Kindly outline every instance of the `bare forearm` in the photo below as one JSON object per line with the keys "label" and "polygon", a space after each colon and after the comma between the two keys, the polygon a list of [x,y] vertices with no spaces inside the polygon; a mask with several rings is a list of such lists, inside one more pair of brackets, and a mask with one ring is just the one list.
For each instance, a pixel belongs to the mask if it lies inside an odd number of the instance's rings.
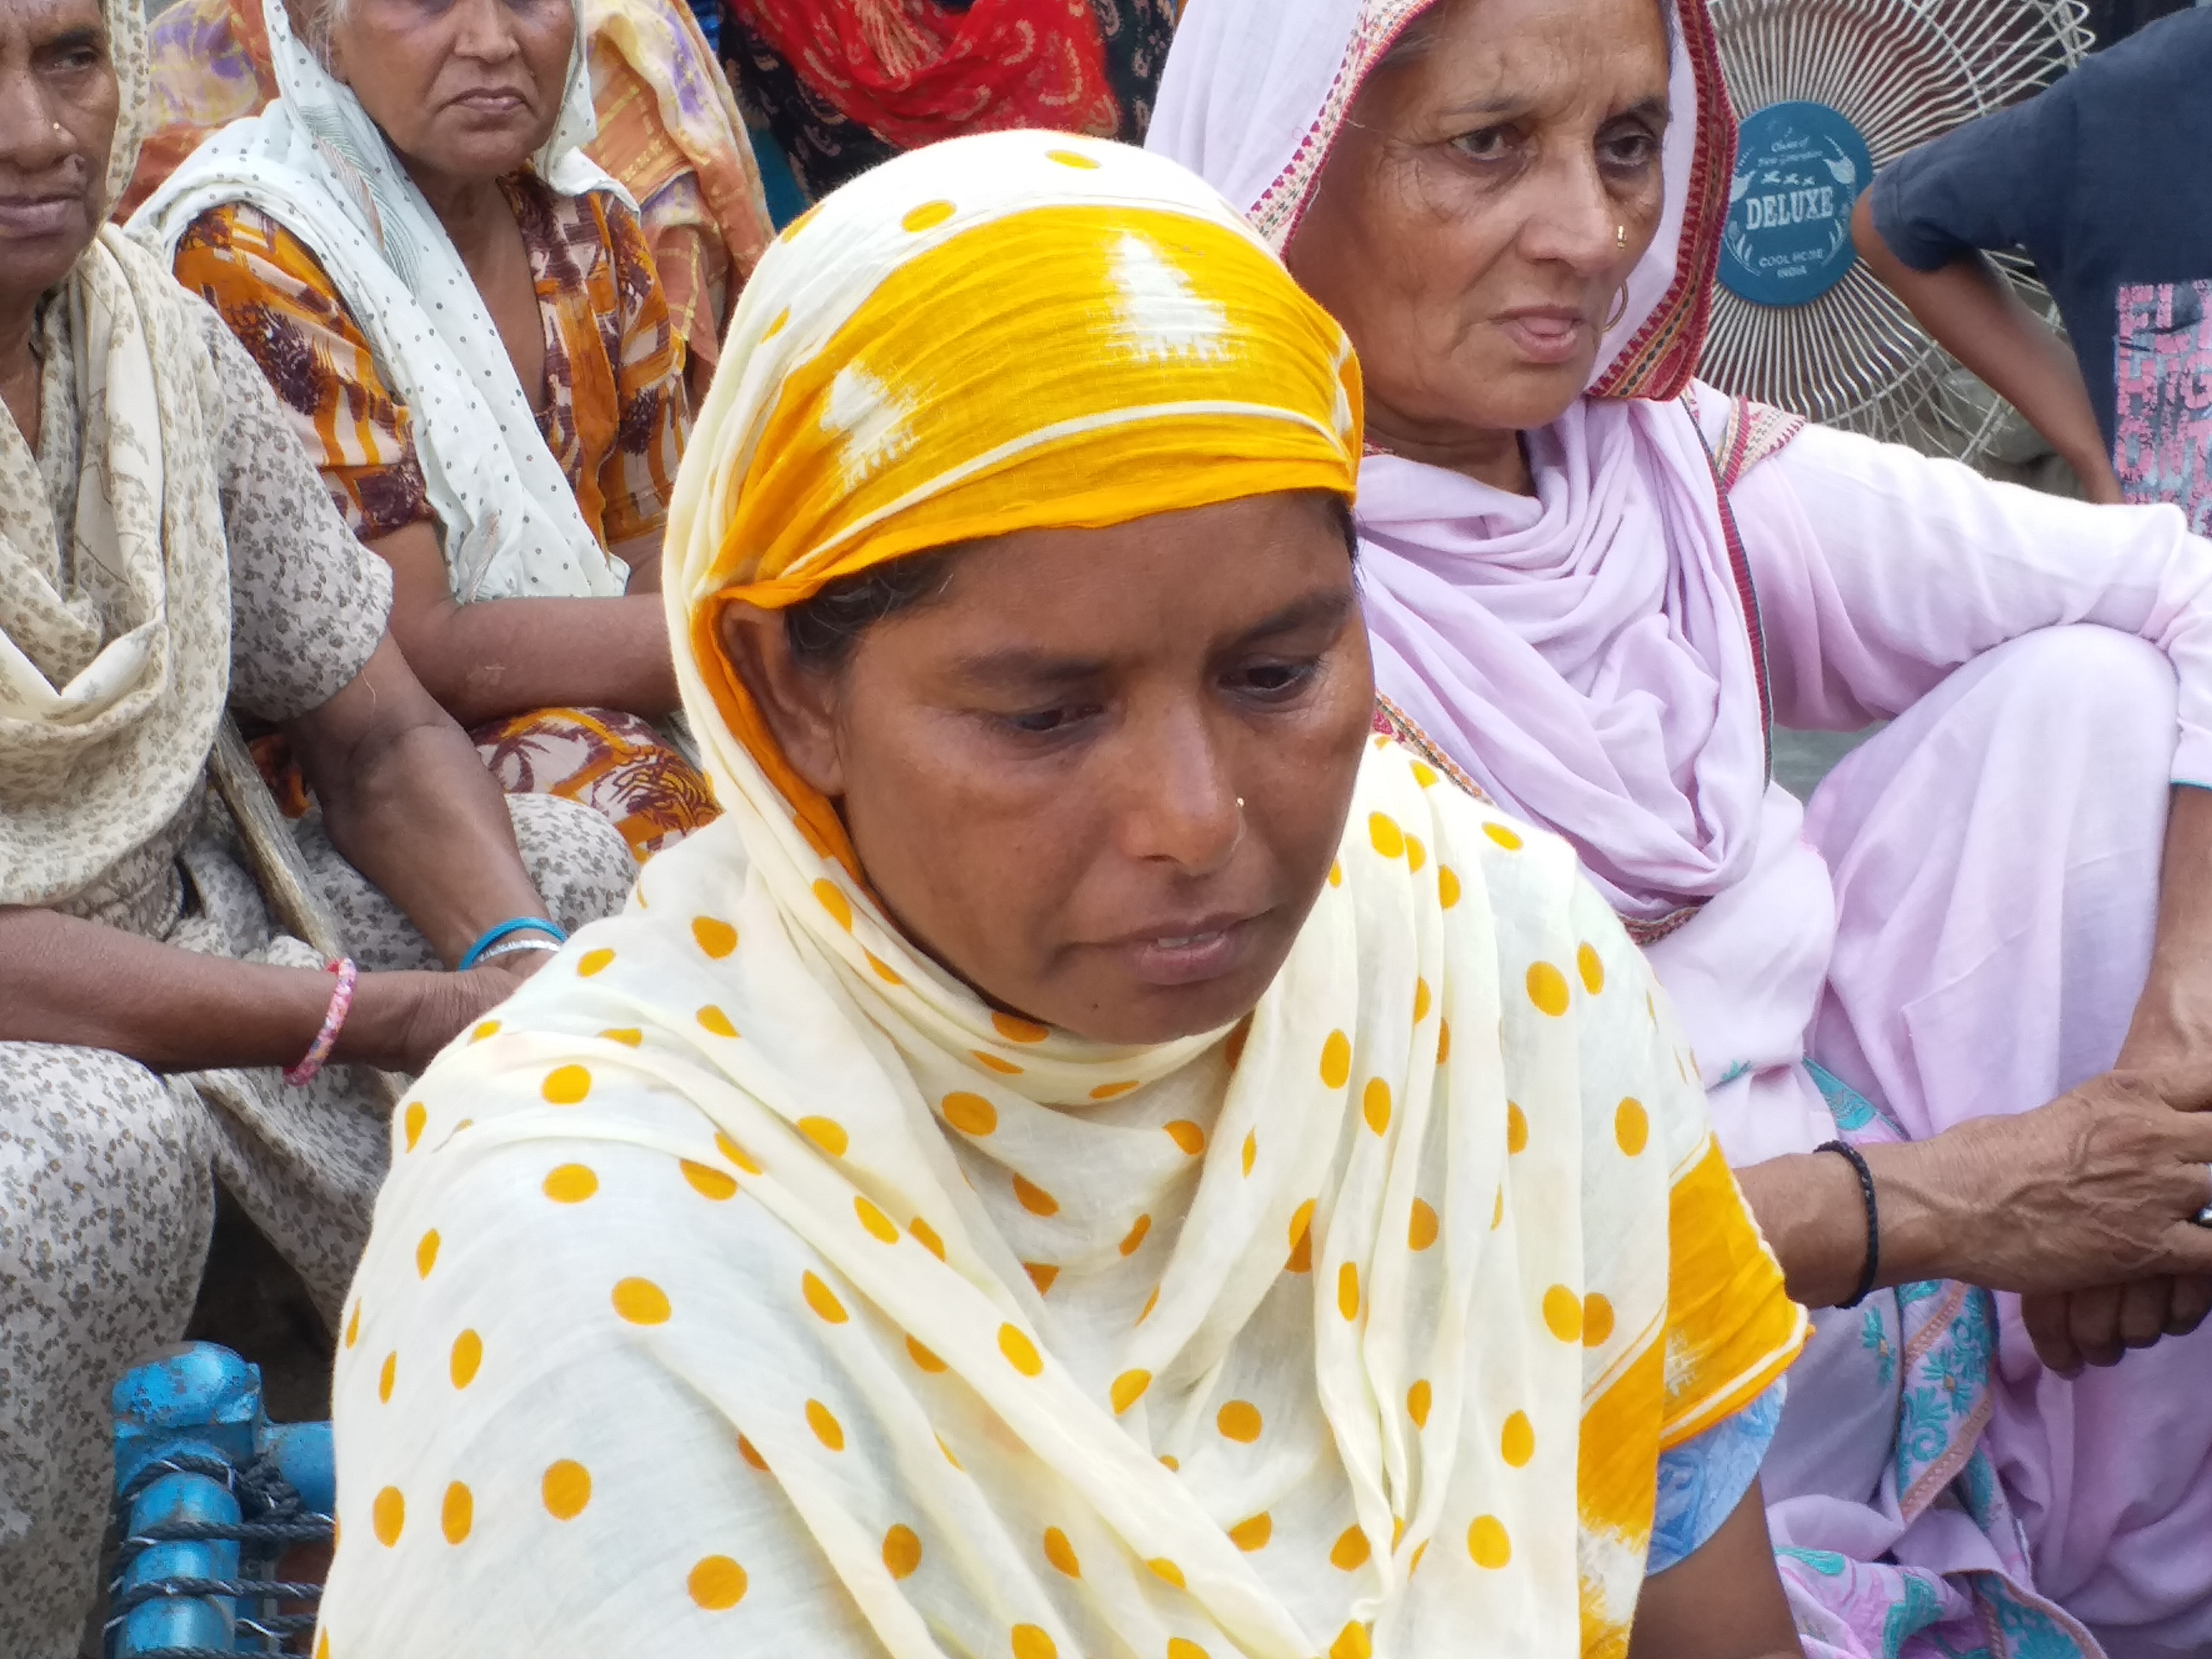
{"label": "bare forearm", "polygon": [[[327,973],[207,957],[40,908],[0,908],[0,1041],[74,1045],[118,1051],[158,1072],[293,1065],[315,1039],[331,1001],[334,981]],[[338,1060],[409,1070],[487,1000],[483,988],[436,973],[362,975],[335,1054]]]}
{"label": "bare forearm", "polygon": [[2021,411],[2077,473],[2094,501],[2118,501],[2120,493],[2077,362],[2067,344],[2022,302],[2008,281],[1984,256],[1973,252],[1935,271],[1917,271],[1895,257],[1873,225],[1869,197],[1862,196],[1853,217],[1854,241],[1875,276],[1893,292],[1938,343]]}
{"label": "bare forearm", "polygon": [[662,599],[655,592],[641,592],[611,599],[517,599],[443,605],[410,622],[395,611],[392,628],[410,664],[427,689],[458,721],[468,726],[541,708],[562,706],[605,707],[657,718],[679,706]]}
{"label": "bare forearm", "polygon": [[[1864,1272],[1869,1239],[1863,1192],[1853,1166],[1838,1153],[1820,1152],[1788,1156],[1735,1171],[1739,1185],[1784,1272],[1790,1296],[1814,1308],[1838,1305],[1852,1295]],[[1875,1179],[1880,1231],[1876,1288],[1933,1278],[1958,1277],[1967,1264],[1954,1246],[1957,1215],[1954,1146],[1940,1136],[1926,1142],[1861,1147]]]}
{"label": "bare forearm", "polygon": [[335,776],[312,775],[334,848],[395,902],[449,966],[457,965],[472,941],[487,929],[514,917],[544,915],[544,903],[524,868],[502,791],[457,726],[442,721],[404,730],[353,769],[337,769]]}
{"label": "bare forearm", "polygon": [[2123,1069],[2163,1071],[2185,1067],[2201,1070],[2212,1061],[2212,790],[2177,786],[2172,793],[2161,863],[2159,906],[2151,969],[2117,1064]]}

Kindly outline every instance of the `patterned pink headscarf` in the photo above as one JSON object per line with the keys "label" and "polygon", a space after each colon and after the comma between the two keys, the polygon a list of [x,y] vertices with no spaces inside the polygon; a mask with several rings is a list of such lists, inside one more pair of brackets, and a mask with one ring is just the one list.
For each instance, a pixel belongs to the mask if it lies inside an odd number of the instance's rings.
{"label": "patterned pink headscarf", "polygon": [[[1587,393],[1549,426],[1525,434],[1537,493],[1526,498],[1401,457],[1370,453],[1362,470],[1358,508],[1379,687],[1486,792],[1577,842],[1589,872],[1639,936],[1655,939],[1747,875],[1757,848],[1768,775],[1765,675],[1753,599],[1699,423],[1684,402],[1706,324],[1733,159],[1735,127],[1710,18],[1699,0],[1675,0],[1663,213],[1652,244],[1630,277],[1624,315],[1601,343]],[[1147,145],[1191,166],[1237,204],[1279,250],[1294,234],[1364,79],[1433,0],[1197,0],[1184,20],[1166,66]]]}

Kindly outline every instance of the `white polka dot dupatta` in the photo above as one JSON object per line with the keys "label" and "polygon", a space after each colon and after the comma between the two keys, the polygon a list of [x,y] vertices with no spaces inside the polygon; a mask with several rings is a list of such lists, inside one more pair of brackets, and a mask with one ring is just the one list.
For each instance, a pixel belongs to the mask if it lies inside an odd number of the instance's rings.
{"label": "white polka dot dupatta", "polygon": [[[1694,1296],[1697,1323],[1669,1318],[1686,1268],[1677,1188],[1718,1164],[1674,1024],[1639,958],[1561,842],[1513,825],[1384,738],[1367,752],[1338,860],[1285,968],[1247,1022],[1153,1048],[1109,1048],[993,1010],[902,938],[860,884],[811,845],[678,652],[679,670],[726,817],[647,866],[629,912],[591,928],[422,1079],[394,1121],[394,1166],[346,1315],[336,1388],[341,1537],[317,1644],[327,1659],[471,1654],[1206,1659],[1620,1652],[1641,1579],[1657,1453],[1755,1397],[1795,1353],[1803,1324],[1726,1178],[1699,1211],[1741,1293]],[[963,140],[885,166],[824,206],[837,280],[764,262],[732,338],[789,308],[790,354],[817,353],[834,330],[808,307],[853,303],[854,263],[896,258],[866,228],[894,187],[933,194],[1130,190],[1110,173],[963,166]],[[669,540],[676,602],[708,546],[694,451]],[[726,368],[696,444],[776,394],[775,374]]]}

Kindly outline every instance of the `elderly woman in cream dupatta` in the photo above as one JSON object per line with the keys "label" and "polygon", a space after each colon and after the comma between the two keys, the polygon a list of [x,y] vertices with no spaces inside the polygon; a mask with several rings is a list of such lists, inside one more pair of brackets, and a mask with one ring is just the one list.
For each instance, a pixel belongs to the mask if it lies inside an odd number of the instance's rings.
{"label": "elderly woman in cream dupatta", "polygon": [[[146,85],[143,15],[136,0],[0,7],[0,1651],[12,1659],[70,1659],[91,1603],[109,1496],[107,1389],[124,1369],[182,1334],[202,1275],[216,1180],[300,1272],[332,1328],[386,1161],[382,1101],[363,1065],[410,1072],[514,988],[528,951],[466,974],[444,973],[482,933],[513,917],[575,927],[615,909],[634,870],[618,836],[593,814],[557,799],[502,800],[462,735],[414,679],[385,630],[389,579],[341,524],[250,358],[155,258],[101,221],[131,167]],[[210,749],[229,705],[279,725],[317,778],[323,810],[300,828],[301,850],[361,969],[357,981],[278,930],[208,785]],[[299,1066],[335,1024],[326,1068]]]}
{"label": "elderly woman in cream dupatta", "polygon": [[[1825,1311],[1767,1470],[1771,1518],[1808,1638],[1850,1653],[2095,1650],[2160,1652],[2212,1644],[2212,1413],[2205,1409],[2212,1200],[2212,550],[2171,510],[2094,508],[1988,483],[1960,467],[1751,406],[1692,382],[1730,185],[1733,125],[1709,17],[1687,0],[1205,0],[1177,37],[1149,142],[1224,189],[1353,337],[1369,378],[1370,426],[1358,507],[1379,690],[1494,799],[1568,836],[1679,1002],[1723,1143],[1798,1297]],[[1803,806],[1771,780],[1770,724],[1847,729],[1891,718]]]}
{"label": "elderly woman in cream dupatta", "polygon": [[131,226],[170,258],[180,282],[206,297],[262,366],[355,533],[395,568],[393,633],[426,685],[471,732],[508,789],[564,794],[602,811],[643,857],[713,816],[703,780],[651,723],[672,713],[678,698],[656,586],[667,501],[689,418],[681,349],[635,204],[585,151],[597,131],[583,6],[466,0],[429,11],[401,0],[339,0],[304,9],[313,38],[298,37],[283,0],[258,0],[279,100],[204,142],[134,216]]}
{"label": "elderly woman in cream dupatta", "polygon": [[953,141],[889,163],[830,198],[762,262],[678,488],[668,596],[687,699],[728,816],[647,867],[629,914],[594,929],[420,1082],[395,1127],[396,1164],[349,1310],[335,1398],[342,1536],[317,1642],[331,1659],[471,1651],[1200,1656],[1699,1655],[1795,1651],[1756,1500],[1755,1468],[1802,1325],[1711,1141],[1671,1012],[1563,843],[1511,823],[1371,727],[1371,693],[1344,514],[1360,444],[1358,372],[1342,337],[1214,194],[1176,167],[1113,144],[1021,131]]}

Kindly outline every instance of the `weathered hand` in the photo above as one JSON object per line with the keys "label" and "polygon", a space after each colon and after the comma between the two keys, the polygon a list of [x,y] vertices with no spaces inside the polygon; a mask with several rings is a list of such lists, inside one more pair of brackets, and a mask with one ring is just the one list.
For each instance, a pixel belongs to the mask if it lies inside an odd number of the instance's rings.
{"label": "weathered hand", "polygon": [[2128,1350],[2151,1346],[2165,1337],[2185,1335],[2195,1330],[2212,1310],[2212,1277],[2159,1276],[2124,1284],[2022,1297],[2022,1319],[2039,1358],[2054,1371],[2072,1377],[2087,1365],[2106,1366],[2118,1364]]}
{"label": "weathered hand", "polygon": [[515,992],[550,953],[518,952],[515,957],[526,967],[510,969],[505,957],[497,963],[462,972],[378,975],[381,981],[411,981],[412,1002],[400,1030],[398,1053],[390,1065],[410,1074],[421,1073],[450,1041],[478,1022]]}
{"label": "weathered hand", "polygon": [[[2212,1082],[2177,1083],[2174,1073],[2110,1073],[2095,1078],[2042,1108],[2014,1117],[1974,1119],[1938,1139],[1948,1145],[1949,1187],[1955,1198],[1946,1255],[1959,1264],[1953,1275],[1994,1288],[2043,1297],[2173,1275],[2212,1276],[2212,1230],[2194,1225],[2192,1218],[2211,1199]],[[2127,1330],[2142,1331],[2154,1317],[2149,1291],[2120,1299],[2108,1322],[2094,1297],[2084,1301],[2079,1315],[2094,1352],[2105,1353],[2124,1312]],[[2045,1330],[2072,1329],[2075,1314],[2039,1306],[2037,1316]]]}

